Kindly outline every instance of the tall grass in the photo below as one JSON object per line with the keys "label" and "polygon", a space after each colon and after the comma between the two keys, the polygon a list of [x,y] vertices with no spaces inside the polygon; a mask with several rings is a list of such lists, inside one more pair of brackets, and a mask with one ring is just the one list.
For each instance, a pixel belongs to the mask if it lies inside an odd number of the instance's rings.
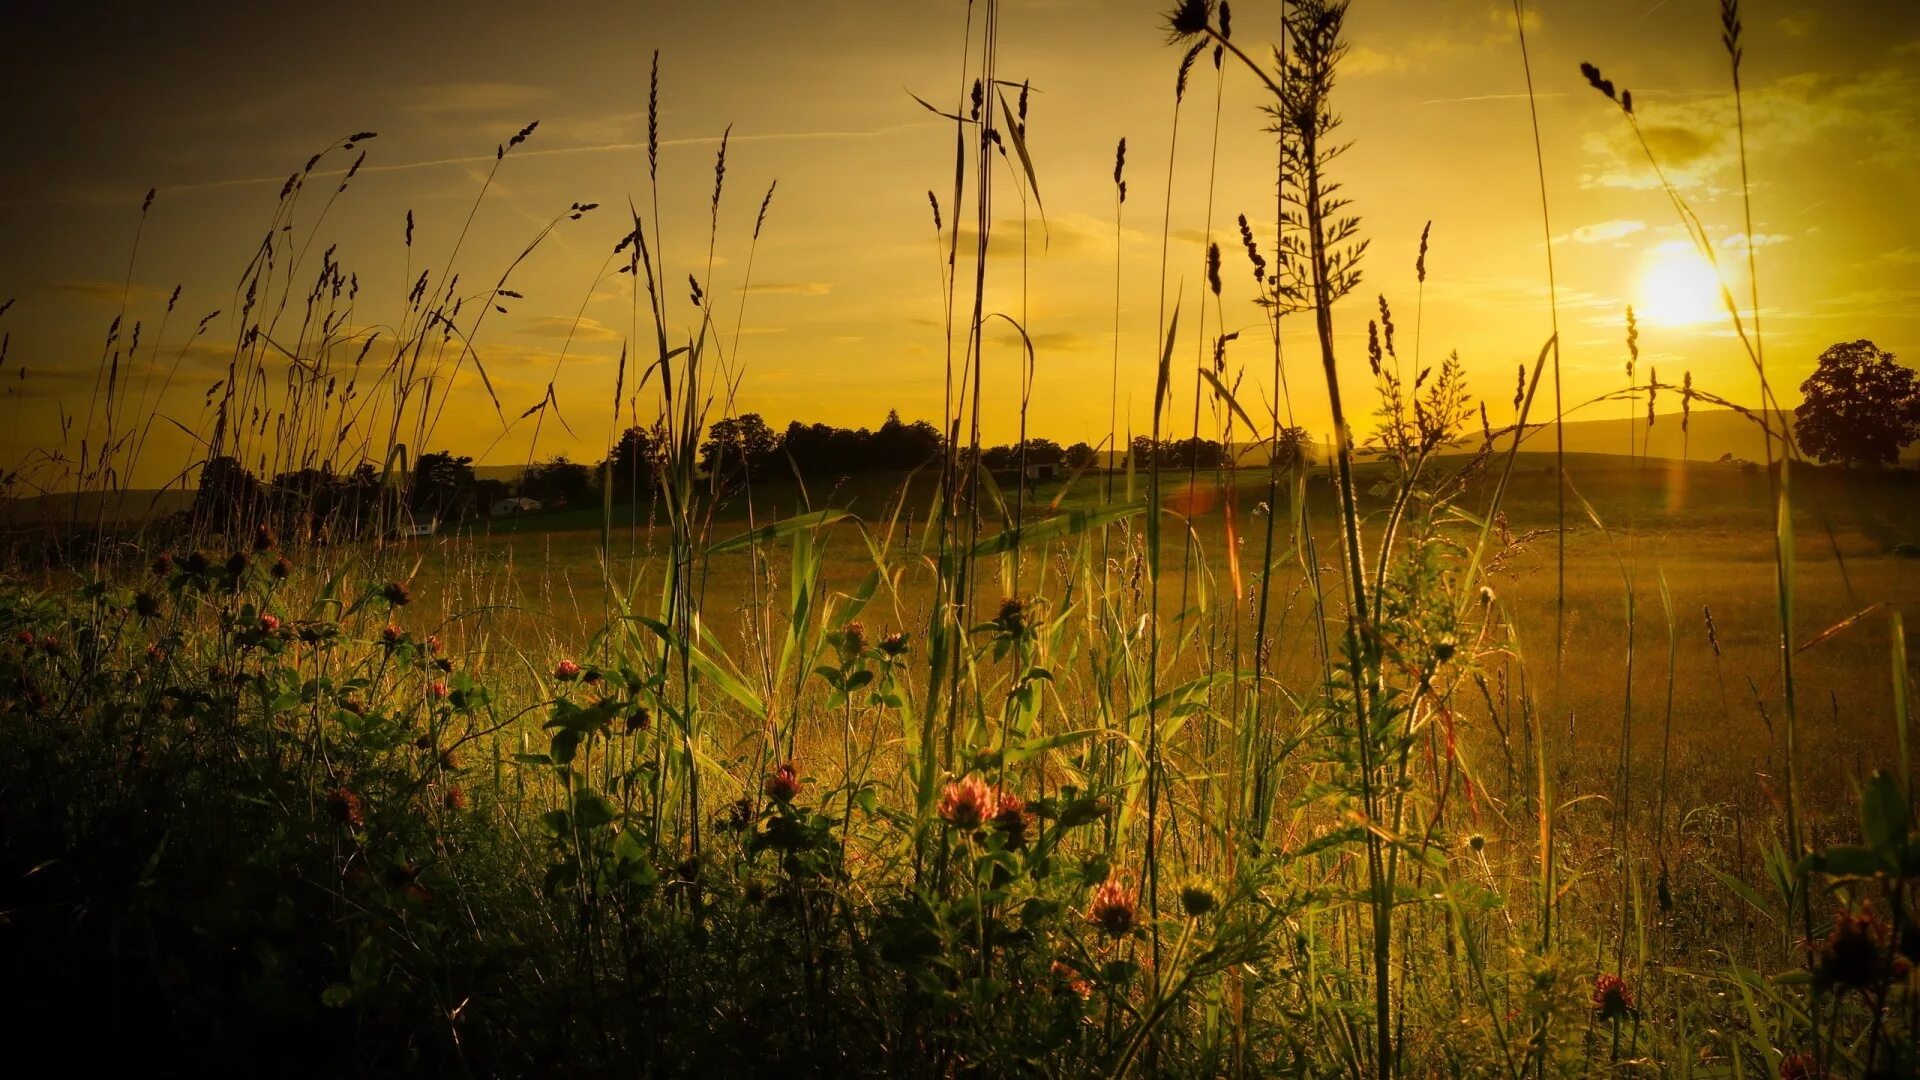
{"label": "tall grass", "polygon": [[[54,537],[76,555],[30,582],[24,562],[0,584],[0,778],[6,955],[48,1024],[104,985],[142,1006],[95,1022],[236,1069],[283,1062],[423,1073],[1478,1076],[1900,1074],[1915,1067],[1913,841],[1904,624],[1891,617],[1897,775],[1861,782],[1858,827],[1813,836],[1801,814],[1793,656],[1863,625],[1873,608],[1796,645],[1787,441],[1770,502],[1788,769],[1777,844],[1757,868],[1717,850],[1718,793],[1682,787],[1671,751],[1702,744],[1674,709],[1681,640],[1666,570],[1658,575],[1669,657],[1655,795],[1635,777],[1636,518],[1619,547],[1625,667],[1618,677],[1563,667],[1569,542],[1615,542],[1598,508],[1553,459],[1553,677],[1520,603],[1530,551],[1507,517],[1548,375],[1559,428],[1560,327],[1518,371],[1510,422],[1497,429],[1455,353],[1431,363],[1420,342],[1431,223],[1418,239],[1413,364],[1403,367],[1389,286],[1355,313],[1367,238],[1345,195],[1336,85],[1346,53],[1345,1],[1287,3],[1269,64],[1236,41],[1228,5],[1184,0],[1165,19],[1177,47],[1152,355],[1123,348],[1118,268],[1107,452],[1120,444],[1119,385],[1153,378],[1148,452],[1044,500],[1001,490],[983,460],[989,338],[1004,323],[1020,341],[1020,435],[1036,368],[1026,313],[991,311],[995,209],[1008,183],[1041,213],[1023,74],[999,63],[1019,8],[969,4],[953,105],[921,104],[955,127],[952,191],[930,193],[945,335],[944,447],[928,481],[857,515],[771,477],[727,427],[750,369],[718,303],[731,151],[719,137],[705,239],[661,210],[659,56],[649,78],[648,174],[597,277],[631,287],[631,325],[608,414],[658,442],[630,494],[658,524],[616,551],[613,459],[605,471],[590,584],[547,567],[528,585],[484,535],[425,549],[388,542],[459,375],[471,363],[501,426],[562,424],[562,368],[514,421],[475,346],[494,315],[522,300],[515,274],[540,243],[598,208],[573,202],[471,294],[455,269],[474,211],[441,262],[415,271],[412,215],[402,235],[411,287],[381,341],[359,327],[357,277],[319,245],[354,158],[303,231],[290,227],[321,162],[372,137],[342,140],[294,174],[236,294],[233,363],[207,399],[197,512],[142,536],[70,519]],[[1275,235],[1237,219],[1252,286],[1222,267],[1209,186],[1203,292],[1182,282],[1170,241],[1183,109],[1193,65],[1213,49],[1217,146],[1225,81],[1251,77],[1275,140]],[[100,367],[103,412],[71,467],[80,484],[123,492],[154,420],[145,386],[129,408],[118,364],[162,347],[114,323]],[[1190,431],[1265,444],[1266,462],[1217,468],[1220,523],[1201,519],[1166,459],[1182,314],[1197,328]],[[1622,709],[1610,804],[1597,815],[1569,728],[1574,677],[1606,682]],[[1264,409],[1226,359],[1231,307],[1248,302],[1266,323]],[[1291,394],[1323,391],[1333,422],[1329,478],[1312,471]],[[1735,406],[1724,394],[1632,370],[1621,398]],[[1288,378],[1286,320],[1303,321],[1322,376],[1311,391]],[[248,476],[301,469],[356,496],[298,499]],[[1342,377],[1341,326],[1368,320],[1370,389]],[[592,610],[594,632],[572,637],[526,608]],[[759,199],[743,266],[748,279],[774,194]],[[1631,99],[1589,67],[1587,76],[1639,130]],[[501,143],[480,198],[535,126]],[[1181,585],[1170,585],[1166,529],[1182,529]],[[1117,236],[1126,199],[1123,140],[1113,168]],[[768,491],[795,492],[797,513],[768,515]],[[1747,918],[1773,926],[1769,948],[1746,945]],[[1724,11],[1738,92],[1738,10]],[[1568,528],[1569,492],[1594,528]]]}

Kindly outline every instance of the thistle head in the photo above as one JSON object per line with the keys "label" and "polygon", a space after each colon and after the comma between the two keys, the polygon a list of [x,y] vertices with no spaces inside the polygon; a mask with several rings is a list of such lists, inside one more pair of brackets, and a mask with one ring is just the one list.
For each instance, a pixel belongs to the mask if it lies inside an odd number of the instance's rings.
{"label": "thistle head", "polygon": [[937,806],[938,815],[949,825],[963,831],[976,830],[994,816],[997,810],[997,801],[994,793],[980,777],[970,775],[957,782],[947,783]]}

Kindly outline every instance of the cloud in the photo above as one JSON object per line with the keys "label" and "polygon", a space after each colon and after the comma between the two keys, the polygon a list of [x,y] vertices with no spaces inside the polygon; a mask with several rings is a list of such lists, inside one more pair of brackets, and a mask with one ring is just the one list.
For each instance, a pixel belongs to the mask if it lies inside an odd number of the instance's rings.
{"label": "cloud", "polygon": [[[1845,76],[1803,72],[1748,91],[1744,100],[1749,155],[1779,154],[1817,145],[1848,159],[1904,168],[1920,162],[1920,145],[1911,140],[1911,129],[1920,122],[1920,80],[1896,66]],[[1736,105],[1730,93],[1664,100],[1648,94],[1637,100],[1640,129],[1667,179],[1680,189],[1711,188],[1723,175],[1730,180],[1738,164]],[[1636,189],[1658,188],[1659,182],[1630,126],[1611,115],[1606,126],[1585,139],[1586,150],[1597,159],[1598,169],[1583,177],[1584,186]]]}
{"label": "cloud", "polygon": [[[1059,352],[1082,351],[1092,348],[1101,342],[1092,337],[1073,331],[1050,331],[1030,335],[1036,354]],[[1003,325],[998,329],[989,333],[988,340],[992,344],[1004,347],[1020,347],[1021,339],[1017,331]]]}
{"label": "cloud", "polygon": [[764,283],[749,283],[743,291],[750,293],[778,295],[787,295],[816,297],[830,294],[834,285],[829,282],[768,282]]}
{"label": "cloud", "polygon": [[551,97],[552,91],[540,87],[504,82],[475,81],[423,86],[414,91],[414,99],[403,106],[409,111],[420,114],[493,113],[527,107]]}
{"label": "cloud", "polygon": [[1743,253],[1750,247],[1755,249],[1779,245],[1788,241],[1790,237],[1786,235],[1761,233],[1753,236],[1750,243],[1746,232],[1732,234],[1722,238],[1717,244],[1721,248]]}
{"label": "cloud", "polygon": [[1583,244],[1593,244],[1616,240],[1645,230],[1647,226],[1644,221],[1629,219],[1613,219],[1579,227],[1567,235],[1555,238],[1557,242],[1569,242]]}
{"label": "cloud", "polygon": [[85,300],[116,305],[120,304],[124,298],[129,304],[143,301],[164,299],[169,293],[157,287],[138,283],[130,285],[120,281],[90,280],[63,280],[49,283],[44,287],[49,290],[74,296]]}
{"label": "cloud", "polygon": [[[1028,218],[1025,254],[1031,258],[1070,256],[1098,254],[1111,255],[1114,249],[1111,222],[1103,223],[1087,215],[1072,214],[1050,218],[1043,222],[1038,215]],[[995,223],[988,245],[989,258],[1018,258],[1022,256],[1021,225],[1019,219],[1003,219]],[[971,226],[963,226],[959,231],[958,243],[961,254],[971,252],[977,244],[976,235]]]}
{"label": "cloud", "polygon": [[1783,16],[1776,21],[1776,26],[1783,35],[1792,38],[1804,38],[1809,34],[1818,20],[1818,12],[1808,12],[1798,16]]}
{"label": "cloud", "polygon": [[621,336],[619,332],[591,318],[583,317],[576,319],[559,316],[543,316],[528,320],[518,331],[521,335],[587,342],[600,342],[618,340]]}

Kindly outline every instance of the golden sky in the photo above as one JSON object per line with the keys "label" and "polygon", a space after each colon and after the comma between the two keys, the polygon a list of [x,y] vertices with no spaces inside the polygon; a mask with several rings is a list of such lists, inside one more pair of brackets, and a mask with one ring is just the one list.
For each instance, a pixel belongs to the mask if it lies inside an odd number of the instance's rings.
{"label": "golden sky", "polygon": [[[11,116],[0,176],[0,302],[4,302],[6,460],[49,448],[78,451],[108,326],[123,302],[146,336],[129,372],[169,366],[200,315],[224,309],[181,365],[137,480],[164,483],[192,455],[184,429],[207,430],[206,388],[224,373],[238,327],[235,288],[290,172],[333,139],[374,129],[365,166],[313,231],[332,181],[313,182],[291,235],[313,270],[327,245],[361,282],[356,328],[397,320],[413,278],[446,258],[501,142],[531,119],[540,129],[503,164],[460,252],[461,292],[481,292],[544,224],[575,201],[603,208],[557,229],[507,284],[525,297],[489,320],[476,344],[511,416],[540,401],[551,373],[568,431],[524,422],[506,433],[476,380],[462,379],[433,441],[502,465],[556,452],[597,459],[607,444],[616,359],[636,317],[628,277],[602,277],[630,198],[645,206],[648,58],[661,50],[662,221],[670,313],[691,326],[685,273],[700,272],[744,369],[736,410],[855,426],[875,426],[889,410],[939,420],[942,396],[942,286],[927,192],[951,193],[953,130],[908,95],[955,107],[968,8],[959,0],[744,1],[683,3],[380,5],[342,2],[286,12],[237,3],[18,16],[18,54],[0,74]],[[1364,384],[1366,323],[1381,292],[1393,303],[1403,354],[1417,323],[1425,359],[1457,348],[1497,424],[1507,418],[1515,370],[1549,335],[1545,241],[1522,66],[1509,1],[1355,0],[1336,103],[1354,148],[1335,167],[1372,243],[1359,294],[1336,311],[1343,372]],[[1557,263],[1568,404],[1623,385],[1625,305],[1640,311],[1642,363],[1748,402],[1756,381],[1671,208],[1617,112],[1579,77],[1585,60],[1631,90],[1654,149],[1714,237],[1736,294],[1746,295],[1745,252],[1727,65],[1711,0],[1533,0],[1527,16]],[[1002,0],[1000,74],[1033,85],[1027,138],[1039,179],[1022,282],[1020,204],[1012,167],[999,171],[988,307],[1025,321],[1039,352],[1029,427],[1066,443],[1106,433],[1118,265],[1122,428],[1149,423],[1177,48],[1166,46],[1159,0]],[[1920,6],[1903,0],[1808,3],[1748,0],[1744,79],[1765,349],[1786,404],[1824,346],[1866,336],[1910,361],[1920,354]],[[1172,174],[1167,305],[1184,296],[1180,361],[1190,366],[1220,318],[1198,307],[1208,235],[1226,252],[1224,321],[1247,333],[1228,359],[1247,366],[1250,409],[1268,394],[1235,215],[1272,236],[1272,150],[1252,78],[1202,62],[1191,77]],[[986,438],[1005,442],[1017,431],[1019,349],[1004,329],[989,338]],[[1324,390],[1301,324],[1286,332],[1296,417],[1324,433]],[[733,125],[712,281],[705,280],[708,206],[719,134]],[[1236,3],[1234,40],[1261,56],[1276,30],[1278,3]],[[1111,172],[1116,139],[1129,139],[1128,200],[1116,240]],[[762,193],[779,183],[744,293],[749,237]],[[1424,296],[1413,280],[1418,235],[1433,222]],[[124,288],[143,193],[159,189]],[[1191,375],[1175,379],[1174,416],[1191,413]],[[156,332],[175,284],[182,299],[164,334]],[[414,248],[401,243],[407,211],[417,220]]]}

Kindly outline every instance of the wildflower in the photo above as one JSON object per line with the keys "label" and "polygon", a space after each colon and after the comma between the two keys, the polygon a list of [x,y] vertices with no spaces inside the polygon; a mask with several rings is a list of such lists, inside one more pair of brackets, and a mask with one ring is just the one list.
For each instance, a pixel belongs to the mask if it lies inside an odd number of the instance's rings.
{"label": "wildflower", "polygon": [[150,619],[155,617],[159,614],[161,607],[160,602],[157,597],[145,591],[137,592],[134,598],[134,609],[137,615],[143,619]]}
{"label": "wildflower", "polygon": [[1087,913],[1087,919],[1107,935],[1117,938],[1127,935],[1135,927],[1137,911],[1134,896],[1116,879],[1110,878],[1095,888]]}
{"label": "wildflower", "polygon": [[644,707],[639,707],[626,718],[626,731],[629,735],[644,731],[649,728],[651,721],[649,710]]}
{"label": "wildflower", "polygon": [[253,543],[253,549],[257,552],[263,552],[273,549],[277,543],[269,526],[263,523],[257,527]]}
{"label": "wildflower", "polygon": [[398,582],[390,582],[382,589],[382,595],[392,607],[406,606],[411,600],[410,592],[405,584]]}
{"label": "wildflower", "polygon": [[880,643],[880,648],[887,656],[896,657],[904,654],[908,648],[908,639],[904,633],[894,632],[886,635]]}
{"label": "wildflower", "polygon": [[146,647],[146,655],[149,661],[156,663],[164,662],[166,655],[164,651],[155,643],[149,643]]}
{"label": "wildflower", "polygon": [[442,657],[434,659],[434,666],[443,673],[451,673],[453,665],[449,659]]}
{"label": "wildflower", "polygon": [[842,633],[842,642],[844,652],[849,655],[857,655],[865,651],[867,644],[864,625],[859,621],[850,621],[845,627]]}
{"label": "wildflower", "polygon": [[1072,993],[1083,999],[1091,995],[1091,987],[1080,975],[1077,970],[1062,960],[1057,959],[1051,962],[1049,971],[1054,980],[1057,993]]}
{"label": "wildflower", "polygon": [[270,613],[260,615],[259,622],[261,630],[267,633],[272,633],[276,631],[280,628],[281,622],[279,618]]}
{"label": "wildflower", "polygon": [[1621,978],[1610,973],[1603,973],[1596,978],[1591,998],[1594,1011],[1602,1019],[1615,1021],[1632,1016],[1635,1010],[1634,996],[1631,990]]}
{"label": "wildflower", "polygon": [[30,647],[35,643],[35,636],[31,630],[25,629],[21,629],[16,636],[16,640],[21,646]]}
{"label": "wildflower", "polygon": [[555,677],[562,681],[571,681],[577,679],[581,675],[582,669],[577,663],[570,659],[562,659],[557,664],[555,670]]}
{"label": "wildflower", "polygon": [[1479,598],[1482,605],[1491,605],[1496,597],[1494,590],[1489,586],[1482,586],[1479,592]]}
{"label": "wildflower", "polygon": [[446,788],[442,801],[444,808],[450,811],[456,811],[465,809],[467,805],[467,797],[463,789],[457,786]]}
{"label": "wildflower", "polygon": [[424,639],[423,646],[424,650],[429,654],[438,653],[441,648],[441,642],[437,635],[430,634]]}
{"label": "wildflower", "polygon": [[783,804],[791,802],[800,792],[802,785],[797,772],[797,766],[790,761],[780,765],[770,774],[765,783],[766,794],[775,801]]}
{"label": "wildflower", "polygon": [[211,563],[207,555],[203,552],[196,550],[187,557],[184,566],[189,573],[196,575],[203,575],[210,569]]}
{"label": "wildflower", "polygon": [[1813,1054],[1803,1051],[1783,1057],[1779,1071],[1780,1080],[1823,1080],[1828,1075],[1825,1069],[1821,1067]]}
{"label": "wildflower", "polygon": [[1870,913],[1851,914],[1843,911],[1836,915],[1832,930],[1817,950],[1818,958],[1814,972],[1816,986],[1823,988],[1866,990],[1885,980],[1895,970],[1884,953],[1889,934],[1886,925]]}
{"label": "wildflower", "polygon": [[244,553],[236,552],[230,557],[225,566],[227,573],[236,578],[244,575],[250,564],[248,556]]}
{"label": "wildflower", "polygon": [[1468,845],[1471,850],[1477,853],[1483,851],[1486,845],[1486,839],[1484,835],[1479,833],[1473,833],[1468,840]]}
{"label": "wildflower", "polygon": [[284,581],[291,575],[292,566],[288,559],[283,556],[279,557],[270,569],[270,575],[274,580]]}
{"label": "wildflower", "polygon": [[168,553],[161,553],[155,557],[151,565],[151,569],[155,576],[165,576],[173,569],[173,558]]}
{"label": "wildflower", "polygon": [[1219,896],[1211,883],[1202,878],[1192,877],[1181,887],[1180,900],[1183,911],[1191,918],[1200,918],[1216,910],[1219,905]]}
{"label": "wildflower", "polygon": [[1172,40],[1178,41],[1206,32],[1210,21],[1212,4],[1209,0],[1179,0],[1178,6],[1166,16],[1169,35]]}
{"label": "wildflower", "polygon": [[1017,636],[1025,630],[1025,603],[1019,597],[1009,597],[1004,599],[995,620],[998,625],[1009,634]]}
{"label": "wildflower", "polygon": [[390,623],[382,630],[382,641],[389,647],[398,645],[404,637],[403,631],[396,624]]}
{"label": "wildflower", "polygon": [[436,680],[428,685],[427,690],[428,696],[436,700],[444,699],[448,696],[449,688],[443,680]]}
{"label": "wildflower", "polygon": [[1024,801],[1016,794],[1004,790],[995,793],[996,806],[992,819],[994,827],[1001,833],[1008,848],[1018,850],[1026,845],[1032,815],[1027,811]]}
{"label": "wildflower", "polygon": [[1436,642],[1432,650],[1437,661],[1444,663],[1451,660],[1455,654],[1457,646],[1453,637],[1449,635]]}
{"label": "wildflower", "polygon": [[744,796],[733,801],[729,806],[727,823],[736,832],[743,831],[751,825],[754,812],[752,801]]}
{"label": "wildflower", "polygon": [[359,828],[365,825],[364,809],[361,798],[354,792],[345,788],[339,788],[329,794],[327,802],[328,815],[338,823],[354,828]]}
{"label": "wildflower", "polygon": [[56,635],[45,635],[40,642],[40,647],[47,655],[52,656],[58,655],[62,650],[62,643]]}
{"label": "wildflower", "polygon": [[938,815],[952,827],[965,831],[977,829],[996,814],[996,799],[992,790],[978,776],[969,776],[956,783],[951,782],[946,785],[937,807]]}

